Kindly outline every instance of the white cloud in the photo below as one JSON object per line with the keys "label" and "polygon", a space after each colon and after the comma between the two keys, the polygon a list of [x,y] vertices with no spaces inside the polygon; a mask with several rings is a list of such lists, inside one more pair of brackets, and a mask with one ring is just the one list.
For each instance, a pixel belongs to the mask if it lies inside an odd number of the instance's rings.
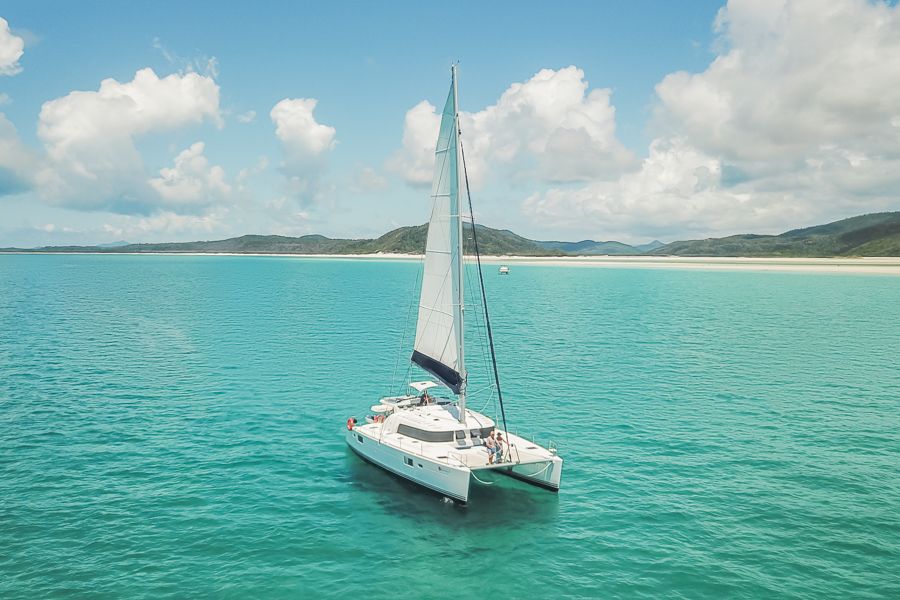
{"label": "white cloud", "polygon": [[104,233],[117,239],[123,239],[135,242],[155,242],[189,238],[193,236],[201,236],[211,234],[221,229],[228,214],[228,209],[222,208],[205,215],[184,215],[169,211],[164,211],[151,216],[142,217],[122,215],[116,215],[103,225],[102,229]]}
{"label": "white cloud", "polygon": [[256,111],[251,110],[237,116],[238,121],[242,123],[249,123],[254,121],[256,117]]}
{"label": "white cloud", "polygon": [[22,142],[14,126],[3,113],[0,113],[0,196],[22,192],[26,191],[32,187],[34,172],[37,167],[37,157]]}
{"label": "white cloud", "polygon": [[164,59],[172,66],[183,72],[196,72],[215,79],[219,76],[219,67],[217,58],[203,55],[196,55],[192,57],[183,57],[169,48],[157,36],[152,43],[152,47],[160,52]]}
{"label": "white cloud", "polygon": [[[618,141],[615,134],[615,110],[610,103],[611,90],[607,89],[590,90],[582,70],[573,65],[559,70],[543,69],[526,82],[512,84],[495,104],[475,113],[462,112],[460,119],[470,178],[475,185],[485,179],[489,172],[502,171],[504,177],[542,181],[583,181],[609,176],[631,166],[635,158]],[[402,149],[389,160],[389,167],[401,173],[409,183],[422,184],[430,182],[434,148],[440,117],[433,105],[424,100],[408,111],[405,116]]]}
{"label": "white cloud", "polygon": [[63,97],[44,103],[40,112],[38,134],[46,148],[48,165],[39,176],[44,196],[54,202],[81,209],[106,209],[122,212],[141,212],[152,208],[155,196],[150,195],[141,155],[135,146],[135,138],[143,134],[177,128],[209,120],[221,127],[222,121],[219,109],[219,88],[212,77],[191,72],[159,78],[151,68],[136,71],[133,81],[121,83],[113,79],[104,80],[97,91],[74,91]]}
{"label": "white cloud", "polygon": [[523,207],[533,219],[600,231],[623,230],[649,235],[722,234],[752,231],[775,232],[855,214],[896,208],[900,173],[900,8],[864,0],[832,0],[825,4],[812,0],[732,0],[716,17],[718,55],[701,73],[672,72],[656,86],[659,102],[654,119],[659,135],[639,173],[627,173],[614,182],[593,182],[580,188],[559,188],[532,195]]}
{"label": "white cloud", "polygon": [[835,146],[867,153],[899,153],[898,130],[890,121],[900,116],[900,19],[897,8],[864,0],[830,0],[826,5],[816,0],[778,1],[734,0],[721,10],[716,21],[724,49],[706,71],[696,74],[680,72],[667,76],[656,88],[661,100],[660,115],[672,129],[689,137],[694,144],[727,160],[753,167],[760,162],[764,168],[778,161],[790,169],[826,147]]}
{"label": "white cloud", "polygon": [[374,169],[370,167],[364,167],[356,173],[350,190],[355,193],[364,193],[379,192],[388,189],[389,184],[386,178],[380,174]]}
{"label": "white cloud", "polygon": [[431,183],[434,160],[434,151],[440,123],[440,116],[436,111],[436,107],[424,100],[408,111],[405,116],[402,140],[402,149],[396,153],[388,162],[388,167],[404,176],[407,182],[416,185],[425,185]]}
{"label": "white cloud", "polygon": [[334,148],[336,132],[335,128],[318,123],[313,114],[318,101],[314,99],[302,98],[298,99],[284,99],[277,103],[270,112],[270,116],[276,127],[276,135],[282,144],[285,156],[285,169],[289,172],[304,172],[320,163],[320,158],[328,151]]}
{"label": "white cloud", "polygon": [[65,226],[60,226],[52,223],[48,223],[43,225],[37,226],[36,230],[37,229],[46,233],[75,233],[78,231],[76,229]]}
{"label": "white cloud", "polygon": [[311,226],[311,215],[309,211],[304,209],[299,205],[295,196],[285,195],[276,198],[265,203],[264,208],[265,213],[270,216],[269,230],[273,235],[298,236],[312,233]]}
{"label": "white cloud", "polygon": [[4,75],[11,76],[21,72],[22,68],[18,62],[24,52],[24,40],[20,37],[13,34],[10,31],[8,22],[0,16],[0,75]]}
{"label": "white cloud", "polygon": [[283,183],[285,194],[306,205],[323,202],[326,198],[326,191],[322,185],[322,175],[325,170],[327,153],[335,147],[336,128],[317,123],[313,113],[318,103],[317,99],[305,98],[280,100],[270,111],[270,116],[276,128],[275,132],[282,145],[283,155],[281,170],[285,178]]}
{"label": "white cloud", "polygon": [[219,166],[211,166],[204,154],[205,145],[201,142],[196,142],[176,156],[174,167],[161,169],[159,178],[150,179],[148,183],[159,195],[165,206],[177,206],[183,209],[189,207],[204,207],[226,198],[231,193],[231,187],[226,183],[224,170]]}
{"label": "white cloud", "polygon": [[[719,160],[700,153],[680,139],[655,141],[640,170],[625,174],[615,181],[597,181],[582,187],[550,189],[530,196],[523,205],[524,212],[535,221],[547,226],[590,232],[593,226],[600,237],[667,236],[674,231],[687,232],[700,235],[730,230],[741,225],[747,217],[748,193],[739,189],[724,189],[722,185],[722,166]],[[758,206],[757,222],[766,222],[765,206]]]}

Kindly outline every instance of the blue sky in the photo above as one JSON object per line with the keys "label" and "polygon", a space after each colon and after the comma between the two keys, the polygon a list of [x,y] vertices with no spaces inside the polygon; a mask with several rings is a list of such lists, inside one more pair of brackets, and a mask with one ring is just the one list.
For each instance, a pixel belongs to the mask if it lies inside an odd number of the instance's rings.
{"label": "blue sky", "polygon": [[567,2],[351,3],[230,5],[207,2],[31,2],[4,2],[0,40],[0,245],[208,239],[251,233],[373,236],[396,226],[423,222],[427,213],[427,141],[448,86],[450,62],[460,61],[464,140],[470,147],[478,221],[540,239],[617,239],[634,242],[792,228],[859,213],[896,208],[900,75],[896,71],[900,34],[896,7],[864,0],[733,2]]}

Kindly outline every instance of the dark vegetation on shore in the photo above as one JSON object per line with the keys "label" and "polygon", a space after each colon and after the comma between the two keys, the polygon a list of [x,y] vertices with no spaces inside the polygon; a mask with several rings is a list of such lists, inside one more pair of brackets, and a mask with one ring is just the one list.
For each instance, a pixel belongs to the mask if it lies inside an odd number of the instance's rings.
{"label": "dark vegetation on shore", "polygon": [[777,235],[756,235],[748,234],[700,240],[674,242],[648,253],[654,255],[705,256],[795,257],[866,256],[900,256],[900,212],[887,212],[858,216],[823,225],[793,230]]}
{"label": "dark vegetation on shore", "polygon": [[[858,216],[823,225],[789,231],[779,235],[762,235],[746,234],[701,240],[681,241],[666,244],[656,241],[636,247],[614,241],[600,242],[588,240],[578,242],[538,241],[527,239],[507,230],[495,229],[479,225],[477,231],[480,252],[484,255],[549,256],[598,255],[800,257],[859,256],[900,256],[900,212],[887,212]],[[398,228],[375,239],[334,239],[319,235],[292,237],[272,235],[247,235],[223,240],[148,244],[110,244],[99,246],[51,246],[31,249],[1,248],[0,252],[85,252],[110,254],[127,253],[209,253],[326,254],[345,255],[381,253],[420,254],[424,251],[427,229],[426,224]],[[466,225],[464,233],[466,253],[473,253],[472,226]]]}

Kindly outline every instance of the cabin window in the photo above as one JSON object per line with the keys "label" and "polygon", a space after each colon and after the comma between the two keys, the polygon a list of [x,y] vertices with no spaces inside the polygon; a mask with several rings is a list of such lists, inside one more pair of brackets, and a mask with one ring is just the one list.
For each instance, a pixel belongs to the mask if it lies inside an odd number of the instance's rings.
{"label": "cabin window", "polygon": [[404,424],[399,424],[397,432],[402,435],[425,442],[449,442],[453,440],[453,431],[426,431]]}
{"label": "cabin window", "polygon": [[363,437],[359,434],[357,434],[357,438],[359,443],[363,443]]}
{"label": "cabin window", "polygon": [[465,440],[466,436],[466,432],[462,430],[459,430],[455,432],[455,436],[457,440]]}
{"label": "cabin window", "polygon": [[484,427],[486,428],[474,429],[470,430],[470,433],[473,439],[476,438],[485,438],[489,436],[489,434],[495,429],[492,427]]}
{"label": "cabin window", "polygon": [[404,461],[407,466],[413,466],[413,461],[411,458],[405,457],[404,456]]}

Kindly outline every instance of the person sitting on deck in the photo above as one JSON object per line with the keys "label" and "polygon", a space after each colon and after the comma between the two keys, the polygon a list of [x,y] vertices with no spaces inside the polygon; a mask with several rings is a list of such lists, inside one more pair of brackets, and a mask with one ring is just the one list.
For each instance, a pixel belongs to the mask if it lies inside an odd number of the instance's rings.
{"label": "person sitting on deck", "polygon": [[484,441],[484,443],[488,453],[488,463],[493,464],[494,460],[494,456],[497,451],[497,443],[494,437],[494,431],[492,430],[488,436]]}
{"label": "person sitting on deck", "polygon": [[423,406],[427,405],[431,403],[431,399],[428,394],[427,390],[426,390],[421,394],[419,405]]}
{"label": "person sitting on deck", "polygon": [[500,463],[504,462],[504,444],[506,443],[501,434],[503,433],[497,432],[496,445],[497,446],[496,453],[497,457],[496,462]]}

